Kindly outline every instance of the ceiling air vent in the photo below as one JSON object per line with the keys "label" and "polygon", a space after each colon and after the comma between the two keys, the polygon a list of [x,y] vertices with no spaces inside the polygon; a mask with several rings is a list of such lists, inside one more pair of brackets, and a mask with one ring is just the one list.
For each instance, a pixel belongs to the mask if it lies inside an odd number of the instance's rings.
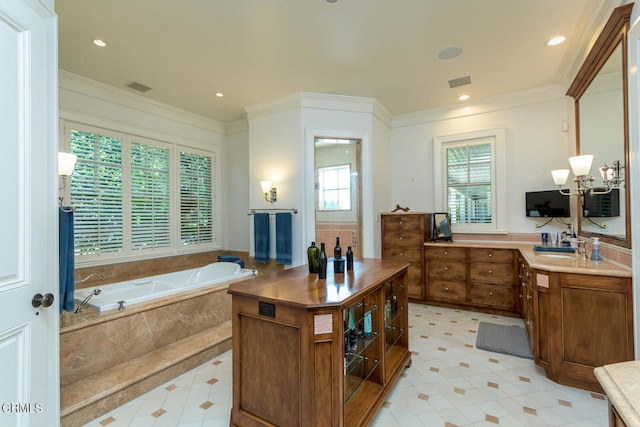
{"label": "ceiling air vent", "polygon": [[127,87],[143,93],[148,91],[152,88],[142,84],[134,81],[126,84],[124,85]]}
{"label": "ceiling air vent", "polygon": [[471,80],[470,76],[463,76],[465,77],[461,77],[454,79],[448,81],[450,88],[454,88],[471,84]]}

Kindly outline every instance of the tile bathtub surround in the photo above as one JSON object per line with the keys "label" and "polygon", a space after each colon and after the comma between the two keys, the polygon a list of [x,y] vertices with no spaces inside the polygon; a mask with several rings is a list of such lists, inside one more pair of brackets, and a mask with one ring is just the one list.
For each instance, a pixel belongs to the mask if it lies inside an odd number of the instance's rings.
{"label": "tile bathtub surround", "polygon": [[[412,367],[406,369],[374,419],[373,426],[397,426],[462,427],[482,425],[487,426],[543,426],[608,427],[606,398],[602,395],[557,384],[546,378],[543,369],[535,365],[533,361],[476,349],[475,344],[478,324],[482,321],[523,327],[521,319],[429,306],[410,304],[409,318]],[[112,426],[228,426],[232,391],[232,362],[231,351],[218,357],[111,412],[86,425],[91,427]]]}

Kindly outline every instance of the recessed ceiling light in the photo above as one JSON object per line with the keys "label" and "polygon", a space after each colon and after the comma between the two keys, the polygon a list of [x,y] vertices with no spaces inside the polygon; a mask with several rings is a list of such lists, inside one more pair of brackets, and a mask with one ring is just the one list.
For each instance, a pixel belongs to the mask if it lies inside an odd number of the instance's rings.
{"label": "recessed ceiling light", "polygon": [[101,47],[105,47],[107,44],[103,40],[99,39],[94,39],[93,42],[96,46]]}
{"label": "recessed ceiling light", "polygon": [[566,40],[566,37],[564,36],[556,36],[552,38],[547,42],[548,47],[549,46],[554,46],[558,45],[562,43]]}
{"label": "recessed ceiling light", "polygon": [[215,95],[218,97],[224,97],[224,93],[220,92],[217,92]]}
{"label": "recessed ceiling light", "polygon": [[471,96],[465,94],[458,97],[458,98],[460,101],[464,101],[469,99],[470,97]]}

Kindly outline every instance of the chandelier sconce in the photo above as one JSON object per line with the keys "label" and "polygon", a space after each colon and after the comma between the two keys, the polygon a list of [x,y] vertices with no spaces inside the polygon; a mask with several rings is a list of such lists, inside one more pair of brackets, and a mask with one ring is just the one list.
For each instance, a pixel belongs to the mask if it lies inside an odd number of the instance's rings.
{"label": "chandelier sconce", "polygon": [[589,175],[593,159],[593,155],[580,155],[569,158],[571,169],[575,177],[574,181],[576,187],[575,191],[563,188],[568,178],[570,171],[569,169],[552,170],[551,172],[555,183],[560,193],[568,196],[575,195],[579,195],[583,196],[587,193],[591,195],[598,194],[606,194],[619,187],[622,180],[622,171],[623,167],[618,160],[614,161],[611,166],[605,164],[600,167],[599,170],[603,180],[603,185],[599,187],[594,186],[595,177]]}

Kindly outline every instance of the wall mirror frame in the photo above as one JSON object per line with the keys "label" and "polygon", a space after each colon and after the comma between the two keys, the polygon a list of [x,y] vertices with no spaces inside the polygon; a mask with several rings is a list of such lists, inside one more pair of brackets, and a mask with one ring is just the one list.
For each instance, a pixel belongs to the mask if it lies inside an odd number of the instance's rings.
{"label": "wall mirror frame", "polygon": [[[583,237],[599,237],[601,241],[631,249],[630,191],[629,180],[629,146],[628,111],[627,39],[633,2],[616,8],[607,22],[573,81],[566,94],[574,99],[576,127],[576,154],[591,154],[604,144],[608,145],[604,152],[619,152],[612,149],[617,146],[623,158],[619,159],[594,157],[594,166],[598,167],[604,162],[608,163],[620,159],[623,163],[623,182],[620,187],[620,214],[625,217],[617,219],[621,224],[619,233],[611,230],[609,235],[604,227],[590,232],[590,227],[582,227],[584,222],[581,197],[577,196],[577,224],[578,234]],[[617,93],[623,104],[619,110],[623,116],[612,121],[617,124],[611,133],[619,136],[596,142],[599,146],[590,146],[589,138],[591,130],[601,132],[607,124],[598,120],[598,115],[591,114],[587,120],[587,104],[583,105],[585,119],[581,120],[580,110],[581,102],[585,103],[587,98],[585,95],[589,89],[594,87],[596,78],[603,76],[613,64],[622,77],[618,90],[623,93]],[[608,63],[609,58],[616,58],[616,64]],[[617,129],[621,124],[624,129]],[[596,182],[601,178],[597,175]],[[585,197],[591,197],[585,193]]]}

